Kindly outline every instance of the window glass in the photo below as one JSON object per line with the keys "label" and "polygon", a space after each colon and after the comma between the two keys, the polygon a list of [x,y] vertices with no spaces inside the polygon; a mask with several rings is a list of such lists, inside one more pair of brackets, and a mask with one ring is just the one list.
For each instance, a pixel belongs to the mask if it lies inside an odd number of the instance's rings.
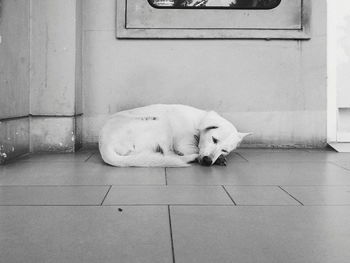
{"label": "window glass", "polygon": [[225,9],[271,9],[276,7],[280,4],[281,0],[147,0],[151,5],[156,8],[163,8],[186,9],[214,9],[218,8]]}

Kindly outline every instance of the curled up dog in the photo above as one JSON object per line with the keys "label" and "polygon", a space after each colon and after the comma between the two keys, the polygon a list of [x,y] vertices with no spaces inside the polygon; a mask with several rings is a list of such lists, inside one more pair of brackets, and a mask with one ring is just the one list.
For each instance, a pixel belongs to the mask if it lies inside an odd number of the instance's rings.
{"label": "curled up dog", "polygon": [[248,133],[241,133],[228,121],[213,111],[208,112],[188,106],[182,105],[167,105],[157,104],[120,112],[113,115],[105,124],[100,132],[99,145],[100,152],[104,162],[113,166],[124,167],[187,167],[193,162],[198,162],[203,165],[208,166],[215,164],[225,165],[227,155],[237,147]]}

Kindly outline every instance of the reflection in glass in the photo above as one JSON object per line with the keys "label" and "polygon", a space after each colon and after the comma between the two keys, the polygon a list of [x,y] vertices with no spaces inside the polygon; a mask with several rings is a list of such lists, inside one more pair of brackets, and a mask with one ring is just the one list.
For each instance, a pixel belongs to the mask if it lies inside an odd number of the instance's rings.
{"label": "reflection in glass", "polygon": [[159,8],[206,8],[210,9],[210,8],[243,9],[271,9],[276,7],[280,4],[281,0],[148,0],[150,4],[154,7]]}

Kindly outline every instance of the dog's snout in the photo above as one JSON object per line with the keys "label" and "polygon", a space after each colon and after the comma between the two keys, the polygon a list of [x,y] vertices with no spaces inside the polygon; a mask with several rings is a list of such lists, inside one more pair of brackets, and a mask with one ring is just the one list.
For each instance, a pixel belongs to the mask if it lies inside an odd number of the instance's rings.
{"label": "dog's snout", "polygon": [[204,156],[202,159],[201,164],[207,166],[213,165],[212,164],[212,159],[208,156]]}

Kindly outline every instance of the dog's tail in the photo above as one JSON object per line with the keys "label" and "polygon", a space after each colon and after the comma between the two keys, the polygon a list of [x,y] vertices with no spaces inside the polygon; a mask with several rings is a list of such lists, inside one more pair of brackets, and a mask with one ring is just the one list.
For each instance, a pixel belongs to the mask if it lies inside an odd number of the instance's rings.
{"label": "dog's tail", "polygon": [[109,147],[100,149],[101,155],[104,162],[110,165],[120,167],[187,167],[191,165],[179,156],[174,155],[174,156],[163,155],[160,153],[146,153],[134,154],[123,156],[119,155],[113,148]]}

